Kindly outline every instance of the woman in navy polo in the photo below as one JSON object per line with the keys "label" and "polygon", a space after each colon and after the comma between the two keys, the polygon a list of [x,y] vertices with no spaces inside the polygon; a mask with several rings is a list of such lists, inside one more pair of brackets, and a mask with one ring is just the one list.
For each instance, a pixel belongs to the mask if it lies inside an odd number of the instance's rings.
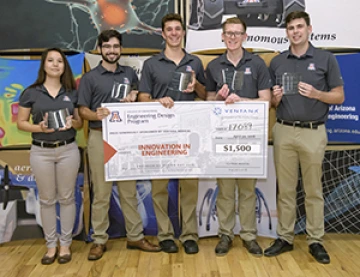
{"label": "woman in navy polo", "polygon": [[[82,128],[82,121],[78,114],[77,101],[78,97],[72,72],[66,57],[60,49],[53,48],[45,50],[42,54],[40,67],[37,80],[23,92],[20,98],[17,125],[20,130],[32,133],[32,145],[30,153],[30,164],[36,180],[40,201],[42,224],[48,250],[41,260],[42,264],[52,264],[58,255],[58,263],[68,263],[71,259],[71,252],[70,247],[72,240],[72,231],[75,219],[75,203],[74,192],[80,161],[80,154],[75,140],[76,128]],[[64,126],[52,128],[48,125],[48,116],[50,111],[67,110],[70,114],[63,119]],[[58,200],[60,207],[61,234],[57,235],[56,228],[57,218],[55,205]],[[59,251],[57,247],[58,239],[60,244]],[[30,114],[33,120],[30,121]]]}

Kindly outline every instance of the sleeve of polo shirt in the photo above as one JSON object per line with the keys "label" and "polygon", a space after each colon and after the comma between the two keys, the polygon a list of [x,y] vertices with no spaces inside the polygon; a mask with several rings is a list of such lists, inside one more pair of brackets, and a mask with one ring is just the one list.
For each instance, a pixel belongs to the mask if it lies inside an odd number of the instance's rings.
{"label": "sleeve of polo shirt", "polygon": [[207,67],[206,70],[206,79],[205,81],[206,91],[216,91],[217,87],[217,85],[212,75],[211,71],[212,63],[210,62]]}
{"label": "sleeve of polo shirt", "polygon": [[74,108],[78,108],[78,91],[76,90],[74,90],[70,93],[72,93],[72,102],[74,106]]}
{"label": "sleeve of polo shirt", "polygon": [[343,86],[344,83],[342,77],[340,69],[337,61],[335,56],[332,54],[329,55],[328,66],[328,71],[326,75],[326,78],[328,86],[332,89],[339,86]]}
{"label": "sleeve of polo shirt", "polygon": [[153,81],[151,77],[151,71],[148,60],[147,59],[144,63],[142,70],[142,72],[139,85],[139,92],[142,92],[151,94],[153,86]]}
{"label": "sleeve of polo shirt", "polygon": [[271,88],[272,80],[268,69],[266,66],[265,62],[260,58],[259,58],[260,60],[258,68],[258,81],[257,79],[258,85],[258,91],[263,90]]}
{"label": "sleeve of polo shirt", "polygon": [[80,83],[78,90],[78,106],[84,106],[89,108],[91,104],[92,88],[90,80],[87,74],[86,74],[81,78]]}
{"label": "sleeve of polo shirt", "polygon": [[200,59],[198,59],[198,68],[196,72],[196,77],[197,81],[203,85],[205,85],[206,80],[205,79],[205,74],[203,65]]}
{"label": "sleeve of polo shirt", "polygon": [[22,106],[20,107],[31,108],[34,102],[33,97],[32,98],[33,94],[31,93],[31,89],[25,89],[22,93],[19,100],[19,105]]}
{"label": "sleeve of polo shirt", "polygon": [[273,58],[270,63],[270,65],[268,69],[269,74],[271,79],[271,84],[269,85],[274,86],[275,86],[276,82],[276,78],[274,66]]}
{"label": "sleeve of polo shirt", "polygon": [[132,70],[132,89],[137,90],[138,90],[139,86],[139,82],[138,75],[137,75],[135,70],[133,68]]}

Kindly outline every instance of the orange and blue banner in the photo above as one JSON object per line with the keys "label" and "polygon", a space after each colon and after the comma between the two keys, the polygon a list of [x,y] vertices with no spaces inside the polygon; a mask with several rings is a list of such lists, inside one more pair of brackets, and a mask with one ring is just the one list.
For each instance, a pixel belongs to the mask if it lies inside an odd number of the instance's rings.
{"label": "orange and blue banner", "polygon": [[[0,147],[3,146],[25,144],[31,144],[31,134],[27,132],[18,131],[16,124],[17,119],[19,98],[24,89],[35,82],[40,65],[40,60],[26,60],[4,59],[0,58]],[[82,73],[84,58],[84,53],[72,55],[67,57],[71,67],[77,84],[79,83]],[[78,145],[83,145],[85,141],[83,131],[78,131]]]}

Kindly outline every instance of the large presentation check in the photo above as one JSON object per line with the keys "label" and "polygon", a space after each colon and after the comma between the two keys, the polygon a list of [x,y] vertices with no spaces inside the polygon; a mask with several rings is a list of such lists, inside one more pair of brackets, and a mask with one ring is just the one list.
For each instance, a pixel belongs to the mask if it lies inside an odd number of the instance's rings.
{"label": "large presentation check", "polygon": [[226,105],[222,102],[196,102],[176,102],[173,108],[169,109],[165,108],[159,103],[112,103],[102,105],[110,110],[110,115],[103,122],[103,128],[105,175],[106,181],[175,178],[190,178],[194,177],[207,178],[221,177],[226,178],[267,178],[268,118],[268,102],[242,102]]}

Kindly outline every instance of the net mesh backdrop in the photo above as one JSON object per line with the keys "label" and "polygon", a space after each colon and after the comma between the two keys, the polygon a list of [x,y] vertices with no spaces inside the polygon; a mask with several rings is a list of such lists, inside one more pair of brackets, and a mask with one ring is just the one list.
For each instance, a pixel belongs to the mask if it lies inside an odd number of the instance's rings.
{"label": "net mesh backdrop", "polygon": [[[325,228],[325,232],[345,233],[360,234],[360,149],[356,150],[326,151],[323,163],[323,179],[324,206]],[[305,194],[302,185],[302,179],[300,173],[297,191],[297,221],[295,227],[295,234],[305,233],[306,223],[305,204],[304,206]]]}

